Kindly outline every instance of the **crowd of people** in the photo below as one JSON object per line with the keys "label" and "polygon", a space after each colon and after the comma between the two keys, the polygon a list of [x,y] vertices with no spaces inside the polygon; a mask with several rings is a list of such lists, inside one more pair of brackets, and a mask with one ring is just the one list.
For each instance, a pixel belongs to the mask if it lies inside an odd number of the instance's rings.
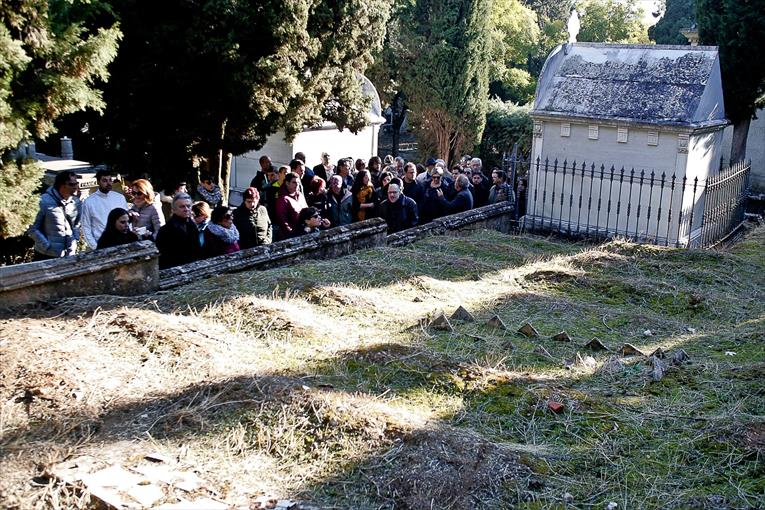
{"label": "crowd of people", "polygon": [[504,171],[498,168],[485,173],[480,158],[464,157],[448,171],[444,161],[431,158],[422,165],[389,156],[384,161],[375,155],[368,160],[344,158],[332,164],[329,154],[323,153],[319,164],[309,168],[302,153],[297,153],[290,164],[276,168],[267,155],[261,156],[257,173],[243,195],[242,205],[232,209],[226,206],[222,191],[210,175],[201,175],[193,197],[185,182],[179,182],[170,191],[157,193],[148,179],[138,179],[123,187],[124,195],[113,190],[114,175],[108,170],[99,170],[96,175],[98,189],[81,202],[78,196],[78,177],[71,171],[58,173],[51,187],[43,193],[38,214],[28,233],[35,241],[36,260],[75,255],[82,236],[87,249],[96,250],[144,240],[154,240],[160,253],[160,268],[168,268],[281,240],[315,233],[325,229],[377,217],[384,219],[391,234],[443,216],[498,202],[515,203],[515,195]]}

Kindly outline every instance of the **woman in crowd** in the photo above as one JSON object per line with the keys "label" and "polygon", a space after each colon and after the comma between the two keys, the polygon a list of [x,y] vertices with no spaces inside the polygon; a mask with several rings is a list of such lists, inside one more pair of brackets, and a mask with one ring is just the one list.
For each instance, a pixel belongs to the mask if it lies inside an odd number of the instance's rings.
{"label": "woman in crowd", "polygon": [[220,255],[233,253],[240,250],[238,241],[240,237],[238,230],[233,222],[233,216],[227,206],[219,206],[212,210],[210,223],[204,231],[204,241],[203,252],[206,257],[212,257]]}
{"label": "woman in crowd", "polygon": [[351,194],[344,185],[342,177],[335,175],[329,180],[329,190],[327,194],[325,218],[328,219],[333,227],[352,223],[353,219],[352,207],[353,199]]}
{"label": "woman in crowd", "polygon": [[300,177],[295,172],[289,172],[285,177],[284,183],[279,187],[279,191],[275,209],[275,223],[278,229],[278,239],[285,239],[293,236],[292,233],[299,225],[298,218],[300,211],[307,207],[307,205],[304,195],[299,191]]}
{"label": "woman in crowd", "polygon": [[270,244],[272,240],[272,226],[270,218],[265,207],[259,204],[260,198],[260,194],[256,188],[251,187],[246,189],[243,195],[243,202],[233,213],[233,218],[234,224],[239,232],[240,237],[239,244],[241,249],[245,249],[265,244]]}
{"label": "woman in crowd", "polygon": [[316,208],[324,215],[324,213],[327,207],[327,193],[326,184],[324,180],[317,176],[315,176],[311,181],[308,188],[306,198],[307,204]]}
{"label": "woman in crowd", "polygon": [[192,206],[192,218],[198,230],[199,234],[200,246],[204,246],[204,231],[209,224],[210,220],[211,210],[208,204],[203,201],[197,201]]}
{"label": "woman in crowd", "polygon": [[373,217],[375,205],[375,192],[371,182],[370,172],[367,170],[363,170],[358,173],[351,189],[353,200],[352,208],[355,221],[361,221]]}
{"label": "woman in crowd", "polygon": [[391,181],[394,177],[394,174],[389,170],[384,170],[380,175],[379,181],[380,185],[375,191],[374,202],[375,200],[375,216],[379,215],[379,209],[381,204],[387,199],[387,195],[388,187]]}
{"label": "woman in crowd", "polygon": [[127,210],[120,208],[116,208],[109,212],[105,228],[97,243],[97,249],[99,249],[128,244],[139,240],[138,236],[130,230],[130,220]]}
{"label": "woman in crowd", "polygon": [[323,219],[319,210],[314,207],[308,207],[301,210],[298,217],[298,227],[292,232],[292,237],[296,237],[319,232],[321,228],[325,228],[329,226],[329,222],[327,219]]}
{"label": "woman in crowd", "polygon": [[128,211],[130,217],[133,230],[141,239],[151,239],[155,240],[160,228],[165,224],[165,219],[163,213],[157,205],[153,188],[150,182],[145,179],[136,179],[131,186],[131,194],[133,198],[133,202]]}
{"label": "woman in crowd", "polygon": [[197,188],[197,199],[207,202],[211,209],[221,205],[223,201],[222,192],[221,188],[216,184],[214,182],[211,175],[207,174],[203,174],[200,179],[200,183]]}

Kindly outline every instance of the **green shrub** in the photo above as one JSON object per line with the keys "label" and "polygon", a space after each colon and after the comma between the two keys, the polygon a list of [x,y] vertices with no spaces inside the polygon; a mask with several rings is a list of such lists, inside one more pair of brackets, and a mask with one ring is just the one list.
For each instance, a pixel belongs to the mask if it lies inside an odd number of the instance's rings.
{"label": "green shrub", "polygon": [[43,167],[33,160],[12,160],[0,162],[0,237],[5,238],[22,235],[33,222],[39,206],[39,196],[36,192],[40,186],[43,173]]}
{"label": "green shrub", "polygon": [[533,122],[529,114],[531,104],[522,106],[509,102],[504,102],[498,99],[491,99],[489,103],[486,123],[480,147],[480,152],[484,167],[501,166],[502,151],[512,151],[513,145],[518,142],[519,153],[527,155],[531,149]]}

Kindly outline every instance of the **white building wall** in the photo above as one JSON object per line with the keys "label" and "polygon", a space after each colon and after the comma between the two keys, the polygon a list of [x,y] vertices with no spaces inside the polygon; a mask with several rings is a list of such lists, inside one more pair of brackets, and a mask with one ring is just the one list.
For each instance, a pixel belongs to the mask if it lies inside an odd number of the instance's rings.
{"label": "white building wall", "polygon": [[[626,141],[617,141],[618,126],[598,126],[597,140],[591,138],[590,124],[570,123],[569,136],[561,136],[561,122],[544,122],[533,142],[532,154],[543,159],[539,168],[532,164],[529,179],[527,214],[536,218],[547,226],[561,227],[574,232],[597,232],[603,235],[622,235],[647,239],[657,239],[668,244],[685,243],[689,234],[687,224],[693,207],[693,227],[699,227],[703,216],[702,185],[693,192],[693,178],[705,179],[712,172],[717,171],[722,133],[718,132],[683,137],[677,133],[626,126]],[[563,161],[568,163],[564,172]],[[625,140],[623,130],[620,140]],[[553,165],[557,157],[558,167]],[[688,179],[683,183],[687,171]],[[681,223],[681,209],[684,215]]]}
{"label": "white building wall", "polygon": [[248,187],[250,182],[256,174],[259,167],[258,161],[261,155],[268,155],[275,166],[286,165],[291,161],[295,153],[302,152],[306,155],[307,165],[313,167],[321,162],[321,152],[329,152],[332,163],[343,157],[360,158],[367,160],[373,155],[377,154],[379,124],[372,124],[355,134],[346,129],[342,132],[335,128],[327,129],[306,130],[298,134],[291,143],[287,142],[282,131],[276,133],[268,138],[266,143],[259,151],[251,151],[245,154],[233,158],[231,174],[231,188],[233,192],[241,192]]}

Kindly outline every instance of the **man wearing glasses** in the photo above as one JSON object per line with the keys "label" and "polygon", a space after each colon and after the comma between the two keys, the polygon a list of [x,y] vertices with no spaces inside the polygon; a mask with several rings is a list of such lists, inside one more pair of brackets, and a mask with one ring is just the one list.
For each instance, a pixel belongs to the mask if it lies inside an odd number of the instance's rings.
{"label": "man wearing glasses", "polygon": [[113,176],[111,172],[105,169],[101,169],[96,174],[98,189],[84,200],[82,206],[82,228],[84,237],[87,244],[91,250],[95,250],[106,225],[107,218],[109,214],[113,209],[117,208],[128,209],[127,203],[123,195],[112,190]]}
{"label": "man wearing glasses", "polygon": [[28,235],[35,241],[35,260],[43,260],[75,255],[80,235],[81,202],[76,195],[78,188],[77,176],[71,171],[65,171],[56,175],[53,185],[44,192],[40,200],[40,208],[34,222],[28,231]]}

